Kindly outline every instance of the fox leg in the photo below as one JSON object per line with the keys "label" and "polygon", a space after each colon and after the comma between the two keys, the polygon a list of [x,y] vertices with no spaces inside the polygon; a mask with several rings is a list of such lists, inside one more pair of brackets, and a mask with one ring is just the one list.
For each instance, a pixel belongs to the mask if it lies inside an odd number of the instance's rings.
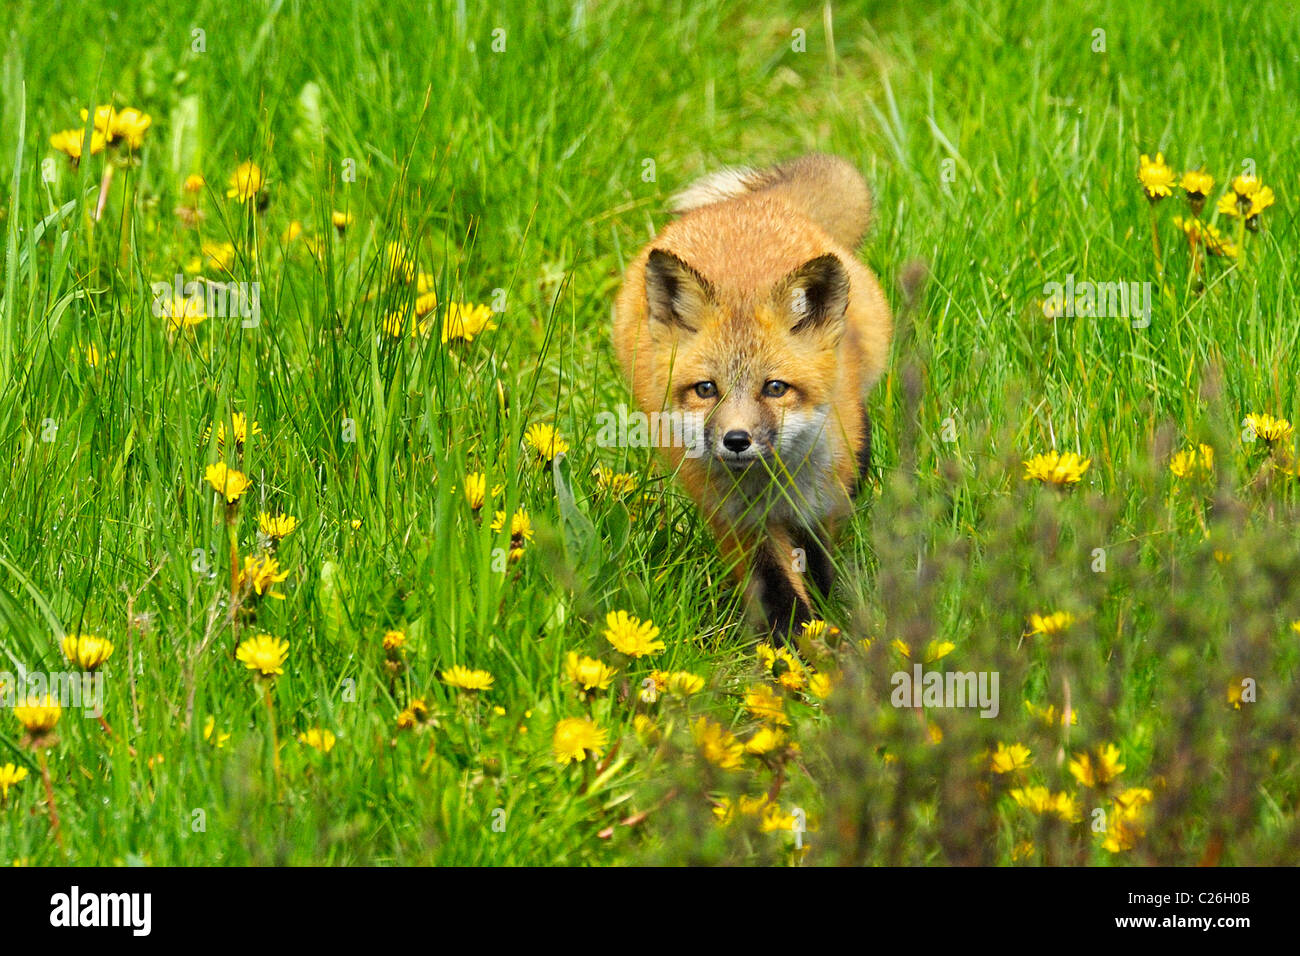
{"label": "fox leg", "polygon": [[808,590],[824,600],[829,598],[834,582],[834,570],[829,552],[823,542],[830,539],[828,532],[818,529],[797,528],[793,533],[792,540],[795,548],[802,550],[804,557],[804,567],[807,578],[813,586]]}
{"label": "fox leg", "polygon": [[802,573],[796,569],[800,563],[795,548],[802,547],[785,528],[770,527],[741,532],[735,529],[719,529],[718,539],[724,556],[730,563],[734,575],[745,589],[751,616],[762,618],[757,622],[771,633],[784,637],[804,623],[815,618]]}
{"label": "fox leg", "polygon": [[864,403],[862,407],[863,437],[863,442],[857,451],[857,477],[854,486],[853,495],[854,499],[868,483],[872,457],[872,429],[870,416]]}

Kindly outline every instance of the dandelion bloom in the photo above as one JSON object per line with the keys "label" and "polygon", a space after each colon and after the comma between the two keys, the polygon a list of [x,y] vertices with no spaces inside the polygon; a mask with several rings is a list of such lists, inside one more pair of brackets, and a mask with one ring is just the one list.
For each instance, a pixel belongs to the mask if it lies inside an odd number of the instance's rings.
{"label": "dandelion bloom", "polygon": [[1171,459],[1169,468],[1176,478],[1206,477],[1213,473],[1214,454],[1212,446],[1204,444],[1199,444],[1196,450],[1186,450],[1177,452]]}
{"label": "dandelion bloom", "polygon": [[608,731],[599,727],[589,718],[566,718],[558,722],[553,733],[552,747],[555,758],[560,765],[567,765],[573,761],[585,761],[589,752],[594,757],[602,756],[608,741]]}
{"label": "dandelion bloom", "polygon": [[[955,649],[955,644],[950,641],[942,641],[935,639],[928,643],[921,657],[922,663],[932,663],[945,657]],[[906,658],[912,659],[913,655],[911,647],[900,639],[896,639],[891,642],[891,646],[901,655]]]}
{"label": "dandelion bloom", "polygon": [[537,455],[543,462],[548,462],[560,454],[566,453],[569,449],[569,445],[552,425],[539,423],[529,425],[524,434],[524,441]]}
{"label": "dandelion bloom", "polygon": [[836,681],[834,676],[827,672],[819,672],[811,676],[808,682],[808,693],[820,700],[826,700],[833,691]]}
{"label": "dandelion bloom", "polygon": [[1076,754],[1069,764],[1069,771],[1081,785],[1091,788],[1104,787],[1115,778],[1126,768],[1120,760],[1120,751],[1112,744],[1106,744],[1093,752]]}
{"label": "dandelion bloom", "polygon": [[487,670],[475,670],[460,665],[456,665],[442,672],[442,680],[452,686],[463,690],[478,691],[490,689],[494,682],[494,678]]}
{"label": "dandelion bloom", "polygon": [[1171,195],[1176,173],[1166,164],[1162,153],[1158,153],[1154,161],[1143,153],[1140,158],[1138,177],[1147,198],[1153,203]]}
{"label": "dandelion bloom", "polygon": [[40,737],[52,731],[58,723],[61,715],[61,705],[47,693],[43,698],[31,697],[13,708],[14,716],[33,737]]}
{"label": "dandelion bloom", "polygon": [[230,273],[235,263],[237,256],[237,251],[232,242],[203,241],[200,246],[200,251],[204,264],[213,271],[224,273]]}
{"label": "dandelion bloom", "polygon": [[163,304],[163,312],[168,321],[169,330],[174,333],[192,329],[203,322],[207,317],[204,308],[204,303],[201,297],[173,296]]}
{"label": "dandelion bloom", "polygon": [[114,647],[111,641],[96,635],[67,635],[61,643],[62,651],[69,661],[88,671],[94,671],[112,655]]}
{"label": "dandelion bloom", "polygon": [[788,725],[790,721],[784,710],[784,699],[766,685],[752,685],[746,691],[744,698],[744,706],[752,715],[760,719],[783,725]]}
{"label": "dandelion bloom", "polygon": [[333,226],[341,232],[353,223],[353,215],[349,212],[337,211],[333,211],[331,215],[331,221]]}
{"label": "dandelion bloom", "polygon": [[719,724],[702,716],[692,723],[692,734],[694,743],[706,760],[722,769],[729,770],[737,770],[741,768],[745,747],[729,732]]}
{"label": "dandelion bloom", "polygon": [[135,108],[125,108],[114,113],[110,125],[108,139],[111,141],[118,138],[123,139],[131,150],[137,150],[141,148],[145,133],[151,125],[152,117]]}
{"label": "dandelion bloom", "polygon": [[389,284],[396,282],[410,282],[415,276],[415,263],[409,252],[401,243],[394,241],[388,241],[385,246],[380,257],[381,279],[384,283]]}
{"label": "dandelion bloom", "polygon": [[238,575],[238,586],[242,591],[247,586],[260,597],[268,597],[283,600],[285,596],[273,590],[273,586],[283,581],[289,576],[289,572],[281,570],[277,559],[266,555],[245,556],[243,566]]}
{"label": "dandelion bloom", "polygon": [[665,643],[656,639],[660,630],[649,620],[643,622],[638,618],[631,616],[625,611],[620,610],[607,614],[604,636],[616,649],[627,656],[637,658],[658,653],[665,649]]}
{"label": "dandelion bloom", "polygon": [[1244,424],[1257,436],[1270,444],[1290,438],[1293,433],[1293,425],[1287,419],[1274,417],[1267,414],[1252,414],[1246,416]]}
{"label": "dandelion bloom", "polygon": [[485,502],[487,487],[486,475],[480,472],[476,472],[467,476],[464,483],[464,489],[467,502],[472,510],[479,510]]}
{"label": "dandelion bloom", "polygon": [[262,171],[256,163],[249,160],[240,164],[230,176],[230,187],[227,191],[227,197],[236,199],[241,204],[257,197],[265,185],[265,179]]}
{"label": "dandelion bloom", "polygon": [[217,463],[206,468],[204,477],[214,490],[223,495],[229,504],[236,502],[245,491],[250,487],[251,483],[245,475],[237,470],[229,468],[225,463]]}
{"label": "dandelion bloom", "polygon": [[448,305],[441,332],[441,341],[445,343],[456,340],[472,342],[475,337],[486,331],[498,328],[492,318],[492,310],[486,305],[473,305],[465,303],[453,302]]}
{"label": "dandelion bloom", "polygon": [[1009,795],[1018,805],[1037,815],[1054,815],[1067,822],[1076,822],[1080,817],[1080,809],[1076,799],[1063,792],[1053,794],[1044,786],[1032,786],[1010,790]]}
{"label": "dandelion bloom", "polygon": [[316,728],[311,728],[299,734],[297,739],[305,745],[325,754],[329,753],[336,744],[336,735],[328,729]]}
{"label": "dandelion bloom", "polygon": [[1061,726],[1078,724],[1078,715],[1076,710],[1070,709],[1067,721],[1065,712],[1058,714],[1055,704],[1042,708],[1037,707],[1031,702],[1025,699],[1024,704],[1029,714],[1047,727]]}
{"label": "dandelion bloom", "polygon": [[[237,448],[243,448],[250,434],[257,435],[263,433],[258,421],[253,421],[251,425],[251,433],[246,415],[241,412],[233,412],[230,418],[231,429]],[[227,436],[225,419],[215,420],[216,443],[218,448],[224,448]],[[208,424],[202,434],[201,443],[206,445],[212,436],[213,424]]]}
{"label": "dandelion bloom", "polygon": [[203,730],[203,738],[216,748],[221,749],[231,737],[230,733],[217,730],[215,716],[209,715],[206,719]]}
{"label": "dandelion bloom", "polygon": [[1009,747],[1002,742],[998,742],[996,752],[991,755],[990,762],[990,768],[994,773],[1003,774],[1024,769],[1032,762],[1031,752],[1029,748],[1019,743],[1014,743]]}
{"label": "dandelion bloom", "polygon": [[784,746],[786,742],[786,737],[783,731],[763,724],[745,744],[744,748],[747,753],[761,756],[776,750]]}
{"label": "dandelion bloom", "polygon": [[10,789],[18,784],[28,776],[27,768],[16,767],[12,762],[0,766],[0,802],[7,801]]}
{"label": "dandelion bloom", "polygon": [[[525,509],[520,509],[510,519],[510,532],[511,536],[509,558],[512,562],[518,560],[524,555],[524,544],[533,540],[534,534],[529,516]],[[495,532],[500,532],[505,526],[506,515],[504,511],[497,511],[489,528]]]}
{"label": "dandelion bloom", "polygon": [[267,634],[259,634],[241,643],[236,652],[236,658],[250,670],[255,671],[262,677],[269,677],[283,674],[283,666],[287,658],[289,645],[287,641],[273,637]]}
{"label": "dandelion bloom", "polygon": [[1076,619],[1070,612],[1058,611],[1048,614],[1033,613],[1030,617],[1030,635],[1056,636],[1065,632],[1075,623]]}
{"label": "dandelion bloom", "polygon": [[203,190],[206,185],[206,181],[202,175],[196,174],[190,174],[185,180],[183,184],[184,191],[188,193],[195,194]]}
{"label": "dandelion bloom", "polygon": [[399,651],[403,649],[407,639],[403,632],[396,630],[389,630],[384,635],[382,641],[382,646],[385,651]]}
{"label": "dandelion bloom", "polygon": [[704,678],[691,672],[680,671],[669,674],[665,683],[667,691],[677,696],[686,697],[698,693],[705,685]]}
{"label": "dandelion bloom", "polygon": [[270,538],[278,540],[282,539],[293,532],[299,524],[296,517],[284,514],[274,515],[264,511],[258,515],[258,526],[262,533]]}
{"label": "dandelion bloom", "polygon": [[1176,227],[1183,229],[1192,245],[1201,244],[1209,254],[1229,258],[1236,258],[1238,254],[1237,246],[1221,234],[1217,227],[1197,219],[1185,219],[1176,215],[1173,220]]}
{"label": "dandelion bloom", "polygon": [[1214,186],[1214,177],[1202,170],[1197,171],[1188,171],[1184,173],[1179,185],[1183,189],[1194,215],[1199,215],[1208,194]]}
{"label": "dandelion bloom", "polygon": [[598,491],[611,494],[617,497],[623,497],[630,494],[635,490],[637,483],[636,476],[630,473],[610,471],[598,465],[593,471]]}
{"label": "dandelion bloom", "polygon": [[1025,470],[1024,480],[1034,480],[1059,487],[1077,484],[1090,466],[1090,459],[1083,459],[1077,453],[1069,452],[1062,455],[1054,450],[1047,453],[1037,455],[1024,462]]}
{"label": "dandelion bloom", "polygon": [[568,680],[577,685],[585,691],[600,690],[607,689],[617,671],[599,660],[570,651],[566,658],[566,673]]}
{"label": "dandelion bloom", "polygon": [[[85,141],[85,129],[74,129],[61,131],[51,136],[50,143],[53,148],[68,155],[74,165],[78,163],[83,156]],[[91,133],[90,153],[93,155],[104,150],[106,143],[105,137],[100,131],[96,130]]]}

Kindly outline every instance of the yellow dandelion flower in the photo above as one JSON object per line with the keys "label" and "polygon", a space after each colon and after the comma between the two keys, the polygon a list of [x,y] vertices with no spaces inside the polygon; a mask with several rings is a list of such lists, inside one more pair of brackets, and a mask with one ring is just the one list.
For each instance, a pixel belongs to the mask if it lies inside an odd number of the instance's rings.
{"label": "yellow dandelion flower", "polygon": [[[53,148],[68,155],[74,166],[78,164],[83,155],[85,142],[85,131],[81,129],[61,131],[51,136],[50,143]],[[94,155],[104,150],[106,143],[105,135],[98,130],[94,130],[91,135],[90,155]]]}
{"label": "yellow dandelion flower", "polygon": [[1058,487],[1064,487],[1078,483],[1089,468],[1091,459],[1082,459],[1077,453],[1069,452],[1062,455],[1054,451],[1037,455],[1024,462],[1025,470],[1024,480],[1035,480]]}
{"label": "yellow dandelion flower", "polygon": [[1202,170],[1184,172],[1179,185],[1183,190],[1194,215],[1199,215],[1207,196],[1214,186],[1214,177]]}
{"label": "yellow dandelion flower", "polygon": [[608,742],[608,730],[600,728],[589,718],[566,718],[557,723],[553,734],[552,749],[556,761],[562,765],[567,765],[575,760],[581,762],[587,759],[588,753],[594,758],[601,757]]}
{"label": "yellow dandelion flower", "polygon": [[334,747],[336,742],[336,735],[328,729],[318,728],[310,728],[299,734],[297,739],[303,744],[324,754],[328,754]]}
{"label": "yellow dandelion flower", "polygon": [[1032,761],[1031,752],[1029,748],[1019,743],[1014,743],[1009,747],[1002,742],[998,742],[996,752],[991,755],[990,762],[990,769],[996,774],[1004,774],[1021,770],[1027,768]]}
{"label": "yellow dandelion flower", "polygon": [[459,689],[470,691],[481,691],[490,689],[494,683],[494,676],[489,671],[471,669],[460,665],[456,665],[442,672],[442,678],[444,682]]}
{"label": "yellow dandelion flower", "polygon": [[163,312],[168,321],[168,328],[170,332],[175,333],[193,329],[207,319],[204,309],[205,305],[201,297],[194,297],[174,296],[163,303]]}
{"label": "yellow dandelion flower", "polygon": [[287,658],[289,643],[285,640],[279,639],[267,634],[260,634],[246,640],[238,646],[236,653],[237,660],[244,664],[248,670],[257,672],[258,676],[269,677],[283,674],[283,666]]}
{"label": "yellow dandelion flower", "polygon": [[237,256],[237,251],[232,242],[203,241],[199,247],[203,265],[210,270],[222,273],[230,273],[234,266]]}
{"label": "yellow dandelion flower", "polygon": [[83,669],[92,672],[102,665],[113,654],[114,646],[111,641],[98,636],[81,634],[66,636],[61,643],[62,650],[66,658]]}
{"label": "yellow dandelion flower", "polygon": [[666,680],[666,688],[669,693],[682,697],[690,696],[697,693],[705,687],[705,678],[690,672],[680,671],[671,673]]}
{"label": "yellow dandelion flower", "polygon": [[692,736],[695,744],[706,760],[724,770],[737,770],[741,768],[744,754],[744,747],[736,738],[721,725],[704,717],[700,717],[692,723]]}
{"label": "yellow dandelion flower", "polygon": [[26,768],[18,767],[11,763],[0,765],[0,803],[6,802],[8,798],[10,789],[16,786],[30,774]]}
{"label": "yellow dandelion flower", "polygon": [[456,340],[472,342],[475,337],[486,331],[496,329],[498,325],[492,320],[493,312],[488,306],[454,302],[448,305],[442,326],[441,339],[443,343]]}
{"label": "yellow dandelion flower", "polygon": [[820,700],[826,700],[832,692],[837,681],[834,675],[827,672],[817,672],[808,680],[808,690],[810,694]]}
{"label": "yellow dandelion flower", "polygon": [[380,271],[381,280],[384,284],[403,283],[410,283],[415,275],[415,262],[411,254],[401,243],[394,241],[388,241],[385,246],[380,257]]}
{"label": "yellow dandelion flower", "polygon": [[617,671],[599,660],[570,651],[566,658],[566,672],[568,679],[585,691],[603,690],[608,688]]}
{"label": "yellow dandelion flower", "polygon": [[524,441],[536,454],[541,462],[548,462],[560,454],[566,453],[570,446],[560,435],[554,427],[548,424],[535,423],[529,426],[524,433]]}
{"label": "yellow dandelion flower", "polygon": [[282,241],[286,244],[290,243],[304,233],[304,228],[301,222],[297,220],[293,220],[282,234]]}
{"label": "yellow dandelion flower", "polygon": [[788,725],[790,721],[784,710],[785,700],[766,685],[752,685],[746,691],[744,698],[744,706],[751,714],[760,719],[783,725]]}
{"label": "yellow dandelion flower", "polygon": [[1139,181],[1148,200],[1153,203],[1171,195],[1176,176],[1172,169],[1166,164],[1162,153],[1158,153],[1154,161],[1145,154],[1141,154],[1138,175]]}
{"label": "yellow dandelion flower", "polygon": [[407,639],[406,635],[402,632],[397,630],[389,630],[384,635],[382,639],[382,648],[387,652],[399,652],[404,649]]}
{"label": "yellow dandelion flower", "polygon": [[485,502],[487,487],[486,475],[480,472],[476,472],[467,476],[464,483],[464,488],[466,499],[471,509],[476,511],[480,509]]}
{"label": "yellow dandelion flower", "polygon": [[1076,618],[1070,612],[1058,611],[1048,614],[1033,613],[1030,617],[1030,626],[1029,635],[1040,635],[1052,637],[1062,634],[1076,623]]}
{"label": "yellow dandelion flower", "polygon": [[[1047,727],[1064,726],[1068,723],[1065,713],[1058,713],[1056,708],[1053,704],[1043,708],[1039,708],[1026,699],[1024,705],[1029,714]],[[1069,713],[1068,724],[1073,726],[1078,724],[1078,715],[1076,710],[1071,709]]]}
{"label": "yellow dandelion flower", "polygon": [[784,747],[786,740],[785,733],[781,730],[764,724],[751,736],[750,740],[745,743],[744,748],[747,753],[759,756],[767,754]]}
{"label": "yellow dandelion flower", "polygon": [[1055,815],[1067,822],[1076,822],[1080,817],[1078,800],[1063,792],[1054,794],[1042,785],[1011,789],[1008,794],[1020,806],[1037,815]]}
{"label": "yellow dandelion flower", "polygon": [[637,485],[637,477],[630,473],[616,473],[597,466],[594,471],[596,486],[599,492],[611,494],[617,497],[624,497],[633,493]]}
{"label": "yellow dandelion flower", "polygon": [[644,714],[636,714],[633,719],[633,729],[639,741],[643,744],[648,746],[658,742],[661,736],[660,731],[651,718]]}
{"label": "yellow dandelion flower", "polygon": [[273,589],[275,585],[288,578],[290,572],[281,570],[277,558],[260,554],[253,556],[245,556],[242,568],[238,575],[237,583],[241,592],[250,591],[260,597],[269,597],[280,600],[284,599],[283,595]]}
{"label": "yellow dandelion flower", "polygon": [[232,736],[230,733],[217,730],[215,716],[209,715],[206,719],[203,730],[203,738],[217,749],[221,749]]}
{"label": "yellow dandelion flower", "polygon": [[251,199],[255,199],[265,186],[265,180],[261,167],[249,160],[240,164],[231,175],[229,181],[230,185],[227,191],[227,197],[236,199],[239,203],[245,203]]}
{"label": "yellow dandelion flower", "polygon": [[636,658],[659,653],[665,649],[665,643],[656,639],[660,630],[649,620],[643,622],[638,618],[631,616],[625,611],[620,610],[607,614],[604,636],[617,650],[628,656]]}
{"label": "yellow dandelion flower", "polygon": [[353,222],[353,215],[349,212],[335,210],[331,214],[331,224],[340,232],[345,231]]}
{"label": "yellow dandelion flower", "polygon": [[47,693],[42,698],[30,697],[13,708],[14,716],[33,737],[38,738],[53,731],[60,719],[62,709],[59,703]]}
{"label": "yellow dandelion flower", "polygon": [[258,517],[258,525],[261,532],[269,538],[280,540],[292,533],[298,525],[298,521],[296,517],[284,514],[272,515],[268,512],[262,511]]}
{"label": "yellow dandelion flower", "polygon": [[1214,452],[1211,446],[1204,444],[1199,444],[1196,450],[1185,450],[1175,453],[1170,462],[1169,469],[1174,476],[1181,479],[1192,478],[1206,478],[1213,474],[1214,458]]}
{"label": "yellow dandelion flower", "polygon": [[237,470],[229,468],[224,462],[208,466],[205,470],[205,479],[216,492],[223,495],[228,503],[235,503],[240,497],[252,484],[247,476]]}
{"label": "yellow dandelion flower", "polygon": [[1081,785],[1091,788],[1105,787],[1125,769],[1125,765],[1120,761],[1120,752],[1114,744],[1107,744],[1092,752],[1077,753],[1069,763],[1069,771]]}
{"label": "yellow dandelion flower", "polygon": [[1276,442],[1288,440],[1292,435],[1295,428],[1286,418],[1276,418],[1270,415],[1253,413],[1246,415],[1244,423],[1249,430],[1270,445]]}
{"label": "yellow dandelion flower", "polygon": [[196,174],[191,174],[184,180],[183,187],[184,191],[192,194],[196,194],[202,191],[206,185],[206,181],[202,175]]}
{"label": "yellow dandelion flower", "polygon": [[153,122],[151,116],[135,108],[125,108],[112,113],[108,134],[109,141],[120,138],[125,141],[131,150],[139,150],[143,144],[144,135]]}
{"label": "yellow dandelion flower", "polygon": [[[241,412],[235,412],[230,416],[231,430],[237,448],[242,448],[246,443],[250,434],[256,436],[263,432],[258,421],[253,421],[250,428],[246,415]],[[227,435],[226,424],[225,420],[217,420],[215,424],[216,446],[224,449]],[[202,438],[202,444],[207,444],[212,434],[213,425],[206,426]]]}

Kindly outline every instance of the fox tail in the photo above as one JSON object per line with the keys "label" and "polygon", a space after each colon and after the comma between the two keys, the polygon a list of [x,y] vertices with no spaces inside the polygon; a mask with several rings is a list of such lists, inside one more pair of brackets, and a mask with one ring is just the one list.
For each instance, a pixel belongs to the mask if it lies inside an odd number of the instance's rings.
{"label": "fox tail", "polygon": [[681,214],[697,208],[752,193],[767,193],[781,198],[810,218],[838,242],[850,249],[855,249],[865,235],[870,222],[872,206],[871,195],[862,176],[850,163],[838,157],[826,154],[810,154],[767,168],[727,167],[705,176],[674,196],[670,207],[675,214]]}

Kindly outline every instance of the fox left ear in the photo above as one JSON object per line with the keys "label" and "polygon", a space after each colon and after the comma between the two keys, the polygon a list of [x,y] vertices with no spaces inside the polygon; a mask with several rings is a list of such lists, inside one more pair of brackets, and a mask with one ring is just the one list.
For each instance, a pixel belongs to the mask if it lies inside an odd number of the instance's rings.
{"label": "fox left ear", "polygon": [[783,280],[781,288],[794,320],[791,331],[797,333],[811,329],[828,328],[842,323],[847,309],[850,285],[847,272],[838,257],[833,254],[827,254],[806,262]]}

